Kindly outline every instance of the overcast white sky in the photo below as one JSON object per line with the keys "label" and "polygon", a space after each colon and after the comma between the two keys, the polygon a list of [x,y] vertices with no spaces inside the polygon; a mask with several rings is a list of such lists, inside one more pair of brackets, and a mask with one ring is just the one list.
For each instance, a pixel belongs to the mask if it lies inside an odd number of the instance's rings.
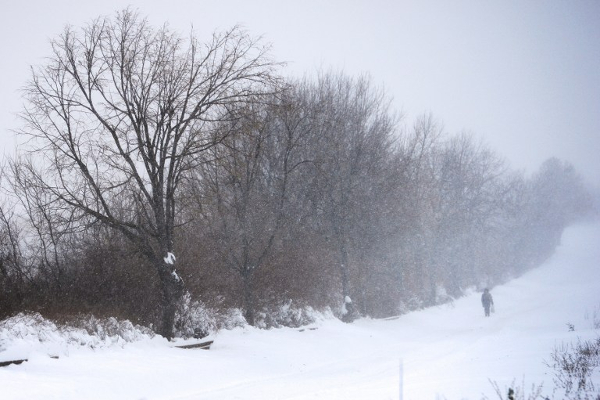
{"label": "overcast white sky", "polygon": [[504,0],[500,1],[346,0],[261,1],[205,0],[92,0],[2,0],[0,11],[0,139],[5,154],[13,153],[15,139],[10,130],[17,128],[19,123],[14,114],[19,111],[22,103],[19,90],[28,78],[30,65],[41,63],[50,50],[49,39],[58,35],[66,24],[81,26],[99,15],[109,15],[130,5],[156,25],[166,22],[186,34],[192,25],[200,37],[241,23],[251,34],[260,35],[273,44],[275,58],[289,63],[285,70],[296,76],[319,69],[342,69],[351,76],[368,71],[376,84],[384,85],[397,109],[404,112],[407,124],[423,112],[430,112],[443,123],[448,132],[471,131],[506,159],[513,168],[534,172],[547,157],[555,156],[572,162],[591,184],[600,185],[600,1],[596,0]]}

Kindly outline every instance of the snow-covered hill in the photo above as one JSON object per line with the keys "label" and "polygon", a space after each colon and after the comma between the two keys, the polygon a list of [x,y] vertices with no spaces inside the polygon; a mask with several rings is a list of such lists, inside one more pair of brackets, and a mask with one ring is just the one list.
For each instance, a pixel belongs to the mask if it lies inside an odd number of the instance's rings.
{"label": "snow-covered hill", "polygon": [[361,320],[349,325],[332,319],[323,319],[309,329],[279,329],[266,331],[248,328],[221,332],[213,338],[215,342],[210,351],[177,349],[162,339],[145,339],[129,344],[95,346],[96,350],[67,343],[59,349],[60,359],[49,358],[46,345],[14,347],[16,342],[5,342],[0,360],[29,348],[28,363],[0,368],[0,399],[11,399],[330,399],[412,399],[481,399],[485,393],[491,400],[497,397],[489,380],[496,382],[503,391],[515,382],[528,388],[533,384],[544,384],[543,395],[552,395],[553,371],[545,365],[556,346],[581,339],[596,338],[600,332],[594,326],[600,319],[600,225],[578,225],[567,230],[555,255],[543,266],[503,286],[492,289],[497,311],[489,319],[483,316],[479,293],[474,293],[451,304],[408,314],[393,320]]}

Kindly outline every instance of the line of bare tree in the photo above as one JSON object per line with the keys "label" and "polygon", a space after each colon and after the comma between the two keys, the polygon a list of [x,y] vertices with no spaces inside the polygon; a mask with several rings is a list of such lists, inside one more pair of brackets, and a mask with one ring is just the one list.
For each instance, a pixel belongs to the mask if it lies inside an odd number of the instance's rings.
{"label": "line of bare tree", "polygon": [[408,129],[390,107],[390,99],[365,76],[354,78],[335,72],[298,80],[282,79],[267,47],[237,26],[202,43],[192,35],[186,40],[164,27],[156,29],[134,12],[126,10],[111,18],[100,18],[79,31],[69,27],[52,44],[52,54],[45,65],[34,69],[26,89],[22,134],[26,141],[4,172],[3,186],[8,197],[0,213],[0,318],[21,310],[35,310],[55,316],[82,313],[118,316],[151,326],[159,333],[171,339],[184,292],[212,306],[239,308],[250,325],[261,324],[281,304],[333,310],[346,320],[361,315],[383,317],[458,297],[467,288],[493,285],[537,265],[552,253],[565,226],[589,213],[591,202],[580,177],[570,164],[550,158],[532,178],[510,171],[501,159],[470,135],[448,136],[432,116],[422,116]]}

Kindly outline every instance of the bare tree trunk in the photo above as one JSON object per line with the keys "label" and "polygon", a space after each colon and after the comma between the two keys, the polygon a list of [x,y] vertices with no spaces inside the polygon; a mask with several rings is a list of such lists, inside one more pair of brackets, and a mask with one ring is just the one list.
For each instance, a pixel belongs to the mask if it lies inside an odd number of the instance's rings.
{"label": "bare tree trunk", "polygon": [[345,313],[342,317],[342,321],[350,323],[354,321],[358,316],[356,307],[350,295],[348,265],[349,259],[345,241],[342,237],[340,243],[340,257],[339,266],[341,278],[342,290],[342,294],[344,305]]}
{"label": "bare tree trunk", "polygon": [[244,316],[247,323],[251,326],[255,326],[256,320],[255,321],[256,310],[254,289],[253,280],[253,273],[244,273],[242,277],[243,278],[244,294],[244,301],[245,305],[244,310]]}
{"label": "bare tree trunk", "polygon": [[348,255],[347,250],[345,244],[342,243],[340,246],[340,258],[339,267],[341,279],[342,287],[342,294],[343,298],[350,297],[349,289],[348,274]]}
{"label": "bare tree trunk", "polygon": [[184,285],[183,281],[176,272],[173,265],[163,261],[158,265],[158,273],[160,282],[161,296],[160,325],[157,330],[160,335],[170,340],[174,337],[173,327],[174,328],[177,305],[181,298],[184,292]]}

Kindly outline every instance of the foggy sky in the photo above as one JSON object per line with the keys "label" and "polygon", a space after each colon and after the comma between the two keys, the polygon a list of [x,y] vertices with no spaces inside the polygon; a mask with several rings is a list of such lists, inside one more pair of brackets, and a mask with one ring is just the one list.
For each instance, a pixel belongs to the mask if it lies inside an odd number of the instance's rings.
{"label": "foggy sky", "polygon": [[0,14],[0,139],[4,154],[13,154],[16,140],[10,130],[20,127],[15,114],[23,105],[19,91],[29,77],[29,66],[41,63],[50,52],[49,39],[58,36],[66,24],[80,27],[101,15],[110,15],[130,5],[157,26],[166,23],[186,36],[192,26],[201,39],[216,30],[224,30],[238,24],[272,44],[274,58],[287,62],[284,72],[295,77],[318,70],[341,69],[350,76],[366,72],[394,98],[394,107],[405,114],[404,123],[410,126],[416,116],[428,112],[442,122],[449,133],[471,132],[508,161],[512,168],[534,172],[547,157],[555,156],[571,162],[592,185],[600,185],[600,1],[533,0],[529,1],[391,1],[375,0],[353,1],[289,1],[217,0],[213,1],[97,0],[89,1],[51,0],[25,0],[17,2],[3,2]]}

